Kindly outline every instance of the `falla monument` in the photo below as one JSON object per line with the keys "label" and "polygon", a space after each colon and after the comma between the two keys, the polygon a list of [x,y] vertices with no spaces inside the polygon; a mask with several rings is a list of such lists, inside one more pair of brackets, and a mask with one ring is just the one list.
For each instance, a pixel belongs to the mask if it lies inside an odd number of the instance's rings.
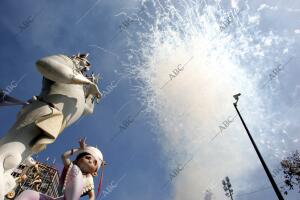
{"label": "falla monument", "polygon": [[[54,143],[56,139],[63,131],[67,127],[73,124],[83,115],[92,114],[96,103],[98,103],[102,95],[98,88],[99,75],[96,76],[93,74],[88,77],[87,72],[91,66],[88,60],[88,54],[83,53],[71,56],[61,55],[55,55],[49,56],[39,59],[36,63],[36,67],[43,77],[42,86],[42,90],[38,96],[34,96],[27,102],[23,106],[17,115],[15,123],[0,140],[0,200],[3,200],[5,195],[16,186],[16,182],[14,178],[11,174],[14,169],[23,161],[30,156],[38,153],[45,149],[48,144]],[[6,98],[4,94],[3,99]]]}

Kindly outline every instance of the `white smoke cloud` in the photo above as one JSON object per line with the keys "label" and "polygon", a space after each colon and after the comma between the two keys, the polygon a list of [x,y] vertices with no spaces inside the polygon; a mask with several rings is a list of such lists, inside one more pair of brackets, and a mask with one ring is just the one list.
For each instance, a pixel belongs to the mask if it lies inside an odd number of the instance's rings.
{"label": "white smoke cloud", "polygon": [[[175,199],[187,199],[194,200],[204,197],[204,192],[214,183],[220,183],[223,178],[228,175],[236,184],[243,184],[242,178],[258,167],[257,158],[250,145],[238,117],[214,140],[210,142],[213,137],[219,132],[223,121],[236,115],[232,104],[234,100],[232,95],[242,91],[242,95],[238,106],[246,113],[245,117],[251,127],[260,127],[257,138],[271,145],[277,143],[270,135],[266,136],[264,130],[271,128],[260,120],[270,114],[263,108],[266,100],[261,94],[261,87],[262,75],[274,65],[271,59],[266,59],[267,54],[276,59],[282,51],[279,47],[285,40],[271,32],[264,34],[256,28],[259,24],[259,14],[250,14],[248,10],[235,10],[227,11],[221,10],[214,4],[207,4],[202,1],[184,1],[175,5],[170,2],[151,1],[145,4],[149,7],[148,11],[142,19],[144,30],[138,32],[134,40],[130,41],[133,46],[137,43],[140,50],[134,51],[131,71],[139,76],[136,78],[142,82],[137,88],[157,122],[159,132],[158,137],[164,149],[165,155],[169,161],[168,165],[171,171],[178,163],[184,164],[193,154],[194,158],[174,181]],[[221,199],[225,196],[221,186],[213,188],[214,198]],[[154,12],[150,11],[153,6]]]}
{"label": "white smoke cloud", "polygon": [[238,9],[238,1],[236,0],[231,0],[230,3],[231,3],[231,7],[235,9]]}
{"label": "white smoke cloud", "polygon": [[268,9],[274,11],[278,10],[278,7],[276,6],[272,6],[265,4],[264,4],[260,5],[260,7],[256,10],[258,11],[267,10]]}

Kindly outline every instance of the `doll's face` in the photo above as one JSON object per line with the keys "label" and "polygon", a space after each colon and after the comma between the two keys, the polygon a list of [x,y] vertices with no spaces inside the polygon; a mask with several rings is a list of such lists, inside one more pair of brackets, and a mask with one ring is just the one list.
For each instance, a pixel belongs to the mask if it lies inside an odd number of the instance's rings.
{"label": "doll's face", "polygon": [[91,155],[86,155],[82,157],[77,161],[77,164],[83,173],[89,173],[91,174],[96,172],[98,168],[98,164],[96,159]]}

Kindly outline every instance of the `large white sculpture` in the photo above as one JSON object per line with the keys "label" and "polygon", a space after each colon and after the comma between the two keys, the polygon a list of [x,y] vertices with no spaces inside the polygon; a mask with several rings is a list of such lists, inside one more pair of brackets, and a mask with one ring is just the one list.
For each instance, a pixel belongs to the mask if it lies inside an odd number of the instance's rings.
{"label": "large white sculpture", "polygon": [[36,65],[38,70],[43,76],[43,86],[40,95],[31,99],[27,105],[24,106],[18,114],[15,124],[12,127],[0,141],[0,200],[4,199],[5,194],[11,190],[15,185],[15,181],[11,175],[12,170],[18,166],[21,162],[29,156],[45,149],[47,145],[53,143],[61,132],[77,120],[83,115],[92,113],[94,108],[95,98],[97,101],[102,97],[97,86],[98,79],[93,75],[90,77],[86,77],[85,72],[89,69],[90,65],[87,59],[88,54],[80,54],[70,57],[63,55],[56,55],[43,58],[37,61]]}

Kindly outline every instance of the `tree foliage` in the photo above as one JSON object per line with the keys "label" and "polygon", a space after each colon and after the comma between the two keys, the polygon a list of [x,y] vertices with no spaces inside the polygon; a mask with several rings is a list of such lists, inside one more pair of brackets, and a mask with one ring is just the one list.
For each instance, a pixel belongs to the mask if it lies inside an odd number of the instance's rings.
{"label": "tree foliage", "polygon": [[299,151],[296,151],[292,153],[292,155],[281,161],[281,167],[283,168],[284,178],[284,186],[280,187],[283,189],[284,189],[284,194],[287,195],[289,191],[294,189],[294,187],[298,187],[300,193],[300,155]]}

